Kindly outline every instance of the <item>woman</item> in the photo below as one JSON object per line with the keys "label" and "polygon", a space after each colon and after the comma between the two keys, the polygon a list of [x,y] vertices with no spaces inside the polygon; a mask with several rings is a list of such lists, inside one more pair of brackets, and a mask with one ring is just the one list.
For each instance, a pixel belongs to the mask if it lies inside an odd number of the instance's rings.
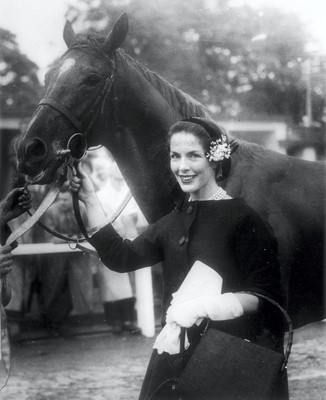
{"label": "woman", "polygon": [[[230,172],[232,150],[225,134],[213,121],[201,117],[174,123],[169,132],[170,166],[185,196],[183,202],[172,212],[148,228],[133,241],[123,240],[110,225],[103,226],[103,216],[90,181],[84,174],[71,180],[71,189],[79,193],[79,197],[85,204],[88,213],[89,229],[92,234],[91,240],[102,260],[109,268],[121,272],[130,271],[163,261],[163,281],[164,285],[163,316],[167,315],[167,325],[187,328],[187,337],[190,345],[184,353],[178,354],[179,341],[164,333],[166,326],[156,340],[139,399],[173,399],[173,386],[168,382],[180,372],[180,356],[184,365],[199,340],[201,327],[196,324],[200,318],[209,317],[212,321],[211,326],[237,336],[256,341],[258,336],[269,324],[262,319],[264,309],[258,297],[243,292],[248,291],[262,294],[279,301],[281,297],[280,274],[277,252],[277,243],[269,225],[241,199],[231,198],[219,184]],[[208,266],[218,273],[223,279],[222,293],[171,304],[172,296],[177,292],[192,266],[198,261]],[[282,332],[269,332],[268,347],[281,348]],[[282,394],[276,394],[275,398],[287,398],[286,379],[283,379]]]}

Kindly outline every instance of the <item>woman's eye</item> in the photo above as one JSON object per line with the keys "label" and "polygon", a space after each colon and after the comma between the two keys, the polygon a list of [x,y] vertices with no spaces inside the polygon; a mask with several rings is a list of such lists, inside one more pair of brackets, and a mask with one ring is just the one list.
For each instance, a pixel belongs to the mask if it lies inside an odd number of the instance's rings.
{"label": "woman's eye", "polygon": [[87,85],[94,86],[100,82],[101,78],[99,75],[93,74],[89,76],[84,80],[86,81],[84,81]]}
{"label": "woman's eye", "polygon": [[170,154],[170,159],[176,159],[177,157],[177,155],[175,154]]}

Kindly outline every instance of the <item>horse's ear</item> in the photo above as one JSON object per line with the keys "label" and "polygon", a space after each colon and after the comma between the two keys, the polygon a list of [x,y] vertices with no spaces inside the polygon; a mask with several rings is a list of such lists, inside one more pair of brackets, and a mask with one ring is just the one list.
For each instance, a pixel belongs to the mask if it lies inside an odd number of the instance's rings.
{"label": "horse's ear", "polygon": [[68,48],[70,48],[77,40],[76,36],[71,23],[67,20],[64,27],[63,36],[65,42]]}
{"label": "horse's ear", "polygon": [[128,30],[129,26],[128,17],[126,13],[123,13],[117,21],[114,26],[112,30],[108,36],[104,44],[105,51],[109,53],[115,50],[121,46],[126,37]]}

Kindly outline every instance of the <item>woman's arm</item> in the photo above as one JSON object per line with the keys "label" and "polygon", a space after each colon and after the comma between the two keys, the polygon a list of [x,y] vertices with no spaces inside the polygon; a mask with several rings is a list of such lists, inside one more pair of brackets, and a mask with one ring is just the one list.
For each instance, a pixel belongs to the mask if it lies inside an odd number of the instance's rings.
{"label": "woman's arm", "polygon": [[102,262],[109,268],[118,272],[130,272],[145,267],[151,266],[163,260],[164,256],[161,244],[159,224],[150,225],[141,235],[132,240],[122,238],[115,230],[111,224],[108,224],[97,232],[90,238],[90,242],[96,249]]}
{"label": "woman's arm", "polygon": [[247,293],[237,292],[239,293],[234,293],[241,305],[244,311],[244,314],[253,314],[257,312],[259,307],[259,301],[258,297],[255,296]]}
{"label": "woman's arm", "polygon": [[88,222],[88,230],[90,237],[89,241],[96,249],[103,263],[109,268],[118,272],[127,272],[153,265],[162,260],[163,256],[162,250],[160,244],[160,231],[159,224],[152,225],[144,232],[139,236],[133,240],[123,239],[115,230],[112,225],[107,223],[106,217],[101,205],[96,195],[93,183],[80,166],[78,166],[78,176],[74,175],[71,179],[70,183],[71,191],[78,194],[79,199],[85,204],[86,214]]}
{"label": "woman's arm", "polygon": [[71,177],[70,182],[70,188],[73,193],[77,193],[79,200],[83,202],[85,206],[85,210],[87,218],[87,229],[90,235],[94,234],[94,233],[107,224],[107,221],[105,213],[96,195],[94,184],[88,176],[83,169],[79,163],[78,165],[78,169],[76,173]]}
{"label": "woman's arm", "polygon": [[[256,292],[271,298],[279,302],[282,302],[282,296],[280,266],[278,258],[278,248],[276,239],[272,230],[268,223],[252,210],[250,214],[245,217],[237,227],[234,239],[233,251],[240,269],[243,280],[241,291],[246,292]],[[250,313],[252,305],[248,304]],[[245,303],[250,301],[246,298]],[[245,295],[241,294],[242,298]]]}

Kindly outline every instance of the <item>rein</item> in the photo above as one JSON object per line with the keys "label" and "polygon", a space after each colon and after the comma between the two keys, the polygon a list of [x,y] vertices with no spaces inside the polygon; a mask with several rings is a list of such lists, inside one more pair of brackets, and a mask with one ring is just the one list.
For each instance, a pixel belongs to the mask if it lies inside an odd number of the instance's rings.
{"label": "rein", "polygon": [[[62,240],[66,241],[71,249],[74,250],[78,249],[84,252],[98,257],[98,253],[96,251],[84,246],[80,243],[83,239],[79,239],[78,237],[69,237],[58,232],[53,230],[39,220],[38,219],[37,223],[42,229],[54,236]],[[108,222],[108,223],[113,224],[120,215],[128,204],[132,196],[129,190],[128,192],[120,205],[117,210],[113,213]],[[76,219],[84,236],[88,240],[89,238],[81,218],[80,211],[78,206],[79,213],[79,217],[77,217],[75,206],[74,205],[74,210]],[[29,211],[26,212],[32,217],[34,215]],[[71,245],[74,244],[74,247]]]}

